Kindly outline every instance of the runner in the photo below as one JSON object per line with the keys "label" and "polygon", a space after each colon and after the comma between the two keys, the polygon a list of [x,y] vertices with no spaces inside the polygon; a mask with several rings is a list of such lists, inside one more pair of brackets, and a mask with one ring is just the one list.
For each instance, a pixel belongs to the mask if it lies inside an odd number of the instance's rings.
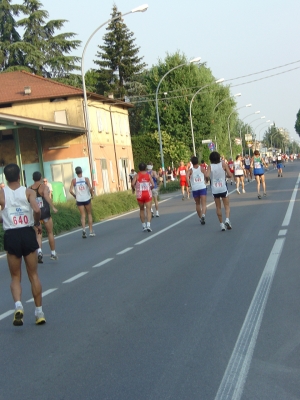
{"label": "runner", "polygon": [[252,169],[254,166],[254,175],[257,183],[257,187],[258,199],[261,199],[260,190],[260,183],[262,183],[263,188],[264,192],[263,195],[266,196],[266,188],[264,172],[263,165],[264,165],[264,161],[260,156],[260,152],[257,150],[255,150],[251,161],[251,165]]}
{"label": "runner", "polygon": [[[41,182],[42,177],[40,171],[35,171],[32,176],[34,183],[30,188],[35,191],[36,195],[36,199],[39,206],[41,210],[41,221],[42,225],[44,225],[47,232],[48,240],[51,252],[50,259],[53,260],[57,260],[58,258],[55,249],[55,243],[53,231],[53,221],[50,212],[50,205],[54,213],[58,212],[57,211],[52,202],[50,195],[49,187],[45,184]],[[35,228],[37,241],[39,245],[38,252],[38,263],[43,263],[42,242],[42,235],[37,228],[36,230]]]}
{"label": "runner", "polygon": [[88,217],[89,232],[90,232],[89,236],[92,237],[96,236],[93,230],[92,208],[91,201],[93,194],[93,189],[90,183],[89,178],[85,177],[82,177],[82,168],[79,166],[74,169],[77,177],[72,179],[69,191],[72,196],[76,199],[76,203],[79,210],[81,216],[82,232],[82,238],[87,238],[85,227],[86,219],[86,212]]}
{"label": "runner", "polygon": [[264,160],[266,167],[267,171],[268,170],[269,164],[269,158],[267,154],[265,154]]}
{"label": "runner", "polygon": [[276,160],[278,175],[279,178],[280,176],[283,177],[282,168],[282,158],[281,154],[277,154]]}
{"label": "runner", "polygon": [[[156,211],[156,217],[159,217],[158,204],[158,176],[157,172],[153,170],[153,163],[151,162],[149,162],[147,166],[147,171],[152,178],[153,179],[154,185],[152,189],[152,198],[153,198]],[[154,217],[154,212],[151,204],[151,209],[152,217]]]}
{"label": "runner", "polygon": [[273,170],[274,169],[276,169],[276,158],[275,153],[272,157]]}
{"label": "runner", "polygon": [[194,156],[191,159],[193,167],[187,171],[186,179],[188,184],[190,182],[192,190],[193,197],[195,201],[196,205],[196,211],[200,219],[200,223],[203,225],[205,224],[206,202],[207,194],[207,190],[205,180],[207,176],[207,171],[202,167],[198,163],[198,158]]}
{"label": "runner", "polygon": [[[131,184],[133,179],[136,174],[135,170],[133,169],[131,169],[131,173],[129,175],[130,182]],[[136,193],[135,192],[135,190],[132,186],[132,194]]]}
{"label": "runner", "polygon": [[[151,219],[151,212],[152,196],[151,187],[154,187],[154,183],[152,177],[147,173],[146,169],[147,167],[145,163],[139,163],[139,171],[132,181],[132,186],[134,186],[136,191],[136,195],[140,210],[140,218],[142,225],[143,231],[151,232],[152,230],[150,225]],[[145,223],[145,208],[146,206],[147,223]]]}
{"label": "runner", "polygon": [[186,178],[187,168],[186,166],[185,166],[183,161],[181,161],[180,164],[179,168],[177,170],[177,174],[180,178],[180,183],[182,194],[182,200],[185,200],[185,189],[186,187],[187,195],[188,200],[190,195],[189,188]]}
{"label": "runner", "polygon": [[47,178],[43,178],[43,182],[45,186],[46,185],[49,189],[49,193],[51,200],[53,197],[53,191],[52,184],[49,182],[48,182]]}
{"label": "runner", "polygon": [[[210,175],[212,184],[211,186],[214,199],[216,207],[216,212],[220,223],[221,231],[229,230],[233,228],[232,227],[229,219],[230,215],[229,197],[226,182],[226,173],[231,179],[231,173],[227,164],[223,161],[221,161],[219,153],[215,151],[211,152],[209,157],[211,163],[208,167],[207,175]],[[225,221],[225,225],[222,221],[222,217],[221,198],[225,209],[225,214],[226,218]]]}
{"label": "runner", "polygon": [[245,193],[244,184],[244,172],[240,154],[236,156],[236,161],[234,162],[234,166],[236,186],[236,190],[238,194],[240,194],[239,187],[239,186],[241,182],[242,188],[242,192]]}
{"label": "runner", "polygon": [[15,306],[13,326],[22,326],[24,311],[21,299],[22,288],[21,285],[21,270],[22,256],[24,259],[35,305],[35,319],[37,325],[45,324],[46,320],[42,308],[42,287],[38,276],[37,267],[37,253],[38,245],[35,232],[32,226],[36,226],[39,232],[42,232],[40,221],[41,212],[36,200],[36,196],[34,191],[25,187],[20,185],[20,168],[15,164],[8,164],[4,169],[4,174],[7,181],[7,186],[0,191],[0,203],[2,210],[0,221],[3,225],[4,233],[4,248],[7,253],[7,261],[11,276],[11,291]]}
{"label": "runner", "polygon": [[234,163],[232,158],[230,158],[228,162],[228,166],[231,174],[231,185],[233,184],[233,180],[232,178],[234,175]]}
{"label": "runner", "polygon": [[[252,172],[251,163],[251,159],[250,159],[248,154],[246,154],[245,157],[244,161],[246,176],[246,180],[247,178],[249,183],[251,179],[252,181]],[[249,177],[250,175],[250,179],[249,181]]]}

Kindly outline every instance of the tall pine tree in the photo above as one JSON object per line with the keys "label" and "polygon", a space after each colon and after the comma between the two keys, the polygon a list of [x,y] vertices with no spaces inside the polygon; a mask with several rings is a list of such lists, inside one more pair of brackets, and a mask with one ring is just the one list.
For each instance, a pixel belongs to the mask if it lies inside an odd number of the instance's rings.
{"label": "tall pine tree", "polygon": [[27,16],[18,22],[18,25],[23,27],[24,31],[22,49],[24,53],[24,64],[30,68],[35,73],[45,77],[58,78],[62,78],[67,76],[75,69],[79,69],[76,63],[80,58],[68,55],[71,51],[76,49],[80,44],[80,40],[74,40],[75,33],[63,33],[55,35],[56,30],[61,30],[67,20],[54,20],[46,21],[49,15],[47,11],[42,9],[43,4],[37,0],[24,0],[23,6],[23,12]]}
{"label": "tall pine tree", "polygon": [[129,30],[121,17],[121,14],[114,4],[111,16],[113,18],[120,16],[120,18],[116,19],[109,24],[107,28],[107,32],[104,36],[104,46],[97,46],[102,50],[97,52],[96,57],[100,59],[94,62],[100,67],[97,71],[98,78],[97,93],[104,94],[113,93],[116,98],[122,98],[127,94],[129,86],[132,87],[137,75],[141,73],[147,65],[143,61],[143,57],[138,57],[139,47],[135,47],[135,41],[134,34]]}
{"label": "tall pine tree", "polygon": [[17,30],[17,22],[14,17],[18,16],[23,6],[17,5],[12,5],[10,0],[0,0],[0,71],[6,70],[11,67],[19,65],[22,59],[22,54],[20,50],[16,44],[20,42],[21,38]]}

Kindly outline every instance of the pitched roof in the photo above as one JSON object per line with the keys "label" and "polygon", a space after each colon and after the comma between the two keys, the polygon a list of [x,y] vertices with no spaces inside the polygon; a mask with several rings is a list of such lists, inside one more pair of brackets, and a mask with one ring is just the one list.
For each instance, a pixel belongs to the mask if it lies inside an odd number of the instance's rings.
{"label": "pitched roof", "polygon": [[[78,88],[60,83],[53,80],[44,78],[40,76],[29,73],[25,71],[14,71],[12,72],[4,72],[0,73],[0,104],[32,101],[32,100],[56,98],[60,97],[83,96],[83,90]],[[110,99],[104,96],[92,93],[87,93],[92,97],[101,101],[110,103],[120,105],[120,100],[116,100]],[[30,87],[32,93],[28,94],[24,93],[24,87]],[[122,106],[129,107],[134,107],[129,103],[122,102]]]}

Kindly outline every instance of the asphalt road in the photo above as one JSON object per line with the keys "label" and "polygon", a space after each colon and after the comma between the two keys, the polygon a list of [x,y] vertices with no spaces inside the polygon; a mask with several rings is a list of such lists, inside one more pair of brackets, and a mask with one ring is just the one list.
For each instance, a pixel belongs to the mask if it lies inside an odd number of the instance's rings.
{"label": "asphalt road", "polygon": [[[80,231],[57,237],[56,243],[59,260],[53,263],[47,253],[39,270],[44,292],[43,307],[47,321],[45,326],[34,326],[34,307],[25,270],[23,280],[24,327],[12,326],[13,304],[9,287],[10,280],[5,257],[0,258],[0,344],[1,348],[0,399],[40,399],[161,400],[227,399],[292,400],[300,398],[300,311],[299,242],[298,238],[300,205],[298,193],[300,162],[286,164],[283,178],[279,178],[273,169],[266,173],[267,197],[258,201],[254,181],[246,185],[246,194],[239,195],[234,191],[230,196],[232,230],[221,233],[210,191],[208,197],[207,225],[201,226],[196,215],[193,200],[182,201],[179,194],[164,197],[160,205],[160,217],[152,220],[153,233],[144,233],[135,211],[95,226],[96,238],[82,239]],[[48,252],[48,244],[44,243],[44,253]]]}

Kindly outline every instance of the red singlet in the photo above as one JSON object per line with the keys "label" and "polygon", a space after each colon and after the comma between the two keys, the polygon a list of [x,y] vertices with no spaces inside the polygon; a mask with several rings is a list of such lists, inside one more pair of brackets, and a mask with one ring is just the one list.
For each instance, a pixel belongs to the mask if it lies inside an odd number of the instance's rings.
{"label": "red singlet", "polygon": [[137,176],[136,185],[136,195],[137,201],[142,203],[146,203],[152,200],[152,192],[150,186],[150,176],[148,173],[144,173],[138,172]]}

